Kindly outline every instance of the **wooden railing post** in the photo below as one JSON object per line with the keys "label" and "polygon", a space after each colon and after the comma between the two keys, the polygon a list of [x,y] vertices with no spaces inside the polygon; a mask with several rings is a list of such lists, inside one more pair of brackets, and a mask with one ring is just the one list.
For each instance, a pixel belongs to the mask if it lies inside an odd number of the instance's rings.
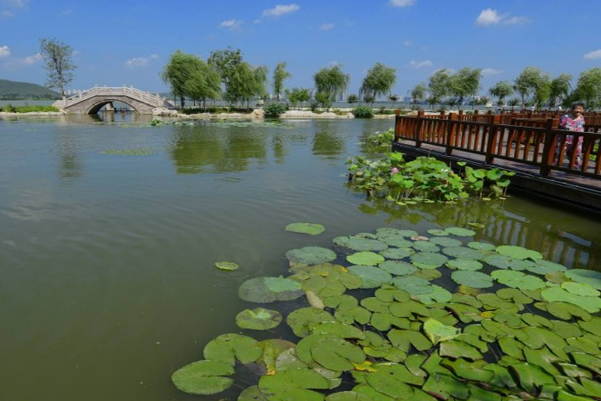
{"label": "wooden railing post", "polygon": [[400,132],[400,110],[397,109],[395,112],[395,130],[394,141],[395,143],[399,141],[398,140]]}
{"label": "wooden railing post", "polygon": [[549,166],[553,165],[555,153],[556,141],[556,136],[553,132],[555,122],[553,118],[549,118],[546,123],[545,130],[545,138],[541,163],[540,171],[540,175],[544,177],[549,176],[550,170]]}
{"label": "wooden railing post", "polygon": [[501,115],[491,115],[488,126],[488,136],[487,140],[485,158],[485,162],[490,165],[494,163],[494,154],[495,144],[497,140],[498,134],[499,128],[498,126],[501,121]]}
{"label": "wooden railing post", "polygon": [[456,125],[457,117],[457,113],[449,113],[448,118],[447,128],[445,137],[446,153],[447,155],[451,155],[453,150],[452,146],[455,141],[455,135],[457,124]]}
{"label": "wooden railing post", "polygon": [[420,149],[421,145],[421,130],[424,117],[425,113],[422,109],[418,111],[417,120],[415,126],[414,138],[415,140],[415,147]]}

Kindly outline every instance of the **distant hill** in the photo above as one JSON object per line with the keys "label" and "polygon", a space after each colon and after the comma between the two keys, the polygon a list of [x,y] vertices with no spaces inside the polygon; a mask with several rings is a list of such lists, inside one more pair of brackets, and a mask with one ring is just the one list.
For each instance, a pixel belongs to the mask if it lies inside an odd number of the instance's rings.
{"label": "distant hill", "polygon": [[0,79],[0,100],[16,100],[39,99],[56,99],[60,98],[60,94],[47,88],[36,84],[12,81]]}

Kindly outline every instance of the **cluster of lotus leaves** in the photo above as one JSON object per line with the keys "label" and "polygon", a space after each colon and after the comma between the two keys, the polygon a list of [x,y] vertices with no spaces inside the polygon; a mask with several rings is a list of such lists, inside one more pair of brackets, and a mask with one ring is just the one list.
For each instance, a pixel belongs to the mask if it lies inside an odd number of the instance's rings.
{"label": "cluster of lotus leaves", "polygon": [[[428,230],[424,236],[415,231],[385,227],[374,232],[334,238],[333,248],[307,247],[286,252],[291,274],[278,277],[258,277],[247,280],[239,288],[239,296],[250,303],[271,304],[271,310],[252,306],[236,315],[236,323],[243,332],[220,335],[205,345],[203,359],[185,366],[173,373],[172,380],[178,389],[190,394],[209,395],[226,391],[241,401],[387,401],[400,400],[423,401],[449,400],[488,401],[546,400],[569,401],[601,400],[601,273],[589,270],[571,269],[543,258],[541,253],[518,246],[493,244],[474,240],[475,230],[458,227]],[[246,378],[243,392],[234,390],[234,373],[254,371],[253,381]],[[252,337],[258,330],[269,330],[259,338],[274,337],[260,342]]]}

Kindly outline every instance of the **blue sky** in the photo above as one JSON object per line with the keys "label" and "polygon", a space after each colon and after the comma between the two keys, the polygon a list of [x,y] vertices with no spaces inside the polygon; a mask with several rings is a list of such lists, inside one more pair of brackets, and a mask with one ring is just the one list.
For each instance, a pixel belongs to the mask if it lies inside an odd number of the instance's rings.
{"label": "blue sky", "polygon": [[366,71],[376,62],[382,62],[397,69],[397,83],[394,92],[404,96],[414,85],[427,79],[435,71],[442,68],[480,67],[484,69],[483,89],[502,79],[512,80],[525,66],[534,65],[554,75],[564,72],[576,75],[585,69],[601,66],[601,35],[597,24],[601,15],[601,1],[570,2],[554,0],[367,0],[310,0],[274,1],[224,0],[220,1],[192,0],[169,1],[147,0],[95,1],[80,0],[0,0],[0,78],[43,84],[45,75],[39,55],[39,38],[55,37],[71,45],[76,51],[75,60],[78,66],[72,88],[85,89],[96,84],[112,86],[131,85],[150,91],[164,91],[165,87],[158,76],[170,53],[178,49],[207,58],[212,50],[231,46],[242,50],[246,60],[253,64],[265,64],[272,70],[278,61],[287,61],[293,77],[285,83],[287,87],[312,87],[312,75],[321,67],[339,62],[351,76],[351,91],[356,91]]}

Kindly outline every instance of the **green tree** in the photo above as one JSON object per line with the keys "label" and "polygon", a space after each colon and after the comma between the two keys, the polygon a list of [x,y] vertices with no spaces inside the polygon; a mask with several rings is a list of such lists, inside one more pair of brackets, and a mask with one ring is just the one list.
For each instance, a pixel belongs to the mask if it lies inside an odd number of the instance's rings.
{"label": "green tree", "polygon": [[573,78],[571,74],[562,73],[551,81],[550,86],[550,90],[549,103],[550,107],[554,107],[558,99],[560,102],[567,97],[570,91],[571,87],[571,82]]}
{"label": "green tree", "polygon": [[217,71],[197,57],[190,60],[190,72],[188,80],[184,84],[184,94],[188,97],[195,101],[202,101],[204,110],[206,110],[206,99],[218,99],[221,89],[221,84],[220,77]]}
{"label": "green tree", "polygon": [[399,99],[400,101],[400,96],[396,94],[390,94],[388,98],[389,101],[392,102],[392,107],[394,110],[395,106],[395,104]]}
{"label": "green tree", "polygon": [[512,110],[513,111],[515,107],[519,105],[520,103],[520,99],[516,98],[513,98],[508,101],[509,106],[511,106]]}
{"label": "green tree", "polygon": [[293,107],[297,107],[295,106],[300,103],[302,107],[303,102],[307,102],[310,98],[310,90],[305,88],[293,88],[292,91],[287,91],[287,96],[289,101],[292,103]]}
{"label": "green tree", "polygon": [[280,96],[284,89],[284,81],[292,76],[286,69],[287,67],[287,62],[279,62],[276,67],[273,74],[273,85],[274,93],[276,97],[277,101],[280,101]]}
{"label": "green tree", "polygon": [[264,66],[254,67],[246,62],[242,62],[229,72],[229,74],[226,85],[225,99],[231,104],[235,104],[239,102],[246,102],[246,107],[250,108],[250,100],[254,98],[265,98],[267,94],[266,86],[268,69]]}
{"label": "green tree", "polygon": [[551,93],[551,80],[549,74],[541,74],[540,78],[534,91],[533,101],[537,108],[540,109],[544,106],[547,101],[548,103]]}
{"label": "green tree", "polygon": [[584,100],[588,108],[598,106],[601,104],[601,67],[595,67],[582,72],[579,76],[575,93],[575,98]]}
{"label": "green tree", "polygon": [[378,96],[386,95],[389,94],[396,81],[396,71],[394,68],[388,67],[381,63],[376,63],[367,73],[359,92],[372,100],[371,104],[373,107],[373,103]]}
{"label": "green tree", "polygon": [[314,80],[317,91],[315,98],[327,110],[334,101],[337,94],[346,90],[350,82],[350,76],[344,73],[339,65],[328,68],[326,67],[319,70],[314,76]]}
{"label": "green tree", "polygon": [[173,95],[180,98],[181,107],[185,107],[185,98],[190,87],[185,85],[190,81],[192,75],[198,68],[198,62],[201,60],[196,56],[177,50],[170,57],[161,74],[161,77],[164,82],[169,85]]}
{"label": "green tree", "polygon": [[528,99],[532,96],[534,97],[535,93],[539,90],[539,97],[545,93],[545,89],[541,90],[538,86],[544,85],[544,75],[540,68],[530,66],[525,68],[515,80],[514,83],[514,91],[520,96],[523,107],[526,104]]}
{"label": "green tree", "polygon": [[480,89],[481,69],[473,69],[466,67],[461,69],[455,74],[448,78],[448,92],[452,95],[456,97],[459,104],[463,104],[464,98],[470,94],[474,99]]}
{"label": "green tree", "polygon": [[444,69],[438,71],[431,75],[428,84],[429,92],[431,98],[435,99],[439,102],[445,97],[451,93],[452,84],[452,80],[448,70]]}
{"label": "green tree", "polygon": [[415,105],[419,102],[424,100],[426,98],[427,88],[425,84],[421,83],[417,85],[411,90],[411,96],[413,104]]}
{"label": "green tree", "polygon": [[68,45],[53,38],[44,38],[40,40],[40,53],[45,63],[44,67],[47,73],[46,87],[53,88],[60,90],[61,97],[65,97],[65,87],[72,82],[74,76],[73,72],[77,67],[72,60],[73,54],[73,49]]}
{"label": "green tree", "polygon": [[363,101],[366,103],[370,104],[371,107],[373,107],[373,103],[375,102],[375,96],[368,94],[367,94],[363,96]]}
{"label": "green tree", "polygon": [[236,70],[243,61],[243,56],[241,50],[228,47],[228,49],[212,51],[208,59],[207,60],[208,64],[214,67],[220,75],[223,84],[226,84],[232,75],[236,73]]}
{"label": "green tree", "polygon": [[501,81],[496,83],[496,84],[489,88],[489,93],[494,97],[498,98],[498,103],[500,106],[504,105],[505,98],[509,96],[513,93],[513,88],[510,82],[506,81]]}
{"label": "green tree", "polygon": [[358,102],[358,96],[354,94],[352,94],[348,96],[347,101],[349,104],[353,104]]}

